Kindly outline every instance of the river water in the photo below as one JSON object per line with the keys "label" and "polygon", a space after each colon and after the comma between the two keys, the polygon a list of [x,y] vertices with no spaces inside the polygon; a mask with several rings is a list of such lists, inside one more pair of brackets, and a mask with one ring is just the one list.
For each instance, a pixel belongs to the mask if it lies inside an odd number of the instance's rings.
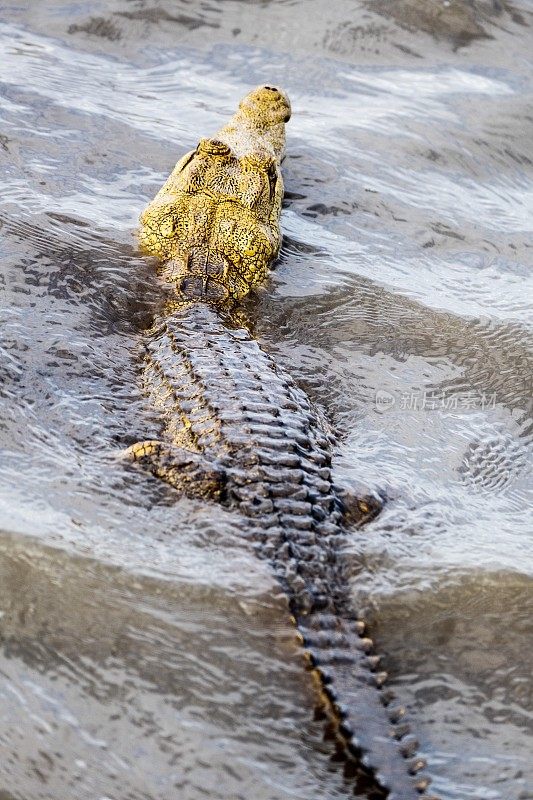
{"label": "river water", "polygon": [[138,216],[181,154],[228,119],[240,97],[258,82],[279,82],[294,103],[285,165],[284,247],[267,291],[254,302],[258,337],[311,396],[339,439],[334,463],[338,481],[384,492],[389,500],[380,517],[352,538],[354,600],[366,611],[393,684],[408,706],[434,780],[433,787],[443,800],[531,800],[533,796],[533,564],[530,475],[533,260],[532,100],[533,7],[527,0],[269,1],[42,0],[39,4],[8,2],[0,10],[0,293],[0,702],[0,794],[3,800],[294,800],[346,798],[352,791],[313,712],[314,694],[270,568],[252,555],[238,514],[174,496],[171,490],[121,462],[117,455],[127,443],[157,435],[159,422],[140,392],[138,344],[162,295],[151,264],[136,251],[134,232]]}

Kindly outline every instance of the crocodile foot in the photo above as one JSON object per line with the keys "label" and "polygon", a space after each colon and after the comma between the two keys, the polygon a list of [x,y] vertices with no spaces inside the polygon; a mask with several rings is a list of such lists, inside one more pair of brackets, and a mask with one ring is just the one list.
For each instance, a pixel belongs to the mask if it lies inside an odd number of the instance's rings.
{"label": "crocodile foot", "polygon": [[140,464],[149,470],[154,475],[170,484],[175,489],[190,497],[209,499],[219,499],[224,489],[226,478],[224,470],[211,463],[201,454],[193,452],[159,440],[144,440],[136,443],[127,448],[124,453],[125,457]]}

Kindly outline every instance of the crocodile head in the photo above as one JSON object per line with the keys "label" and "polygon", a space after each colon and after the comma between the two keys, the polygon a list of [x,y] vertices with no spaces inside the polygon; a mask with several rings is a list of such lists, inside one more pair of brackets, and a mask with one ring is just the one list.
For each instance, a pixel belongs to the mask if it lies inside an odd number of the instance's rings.
{"label": "crocodile head", "polygon": [[163,187],[141,216],[140,243],[144,250],[160,259],[162,276],[174,285],[179,298],[217,302],[242,299],[253,288],[265,280],[270,265],[278,253],[281,241],[279,225],[283,187],[280,167],[285,141],[285,124],[290,117],[290,103],[284,92],[272,86],[260,86],[246,95],[232,119],[211,138],[201,139],[196,149],[181,159]]}
{"label": "crocodile head", "polygon": [[260,86],[248,93],[239,104],[239,110],[243,116],[247,117],[252,124],[267,129],[282,123],[288,122],[291,116],[291,107],[287,94],[280,89],[272,86]]}

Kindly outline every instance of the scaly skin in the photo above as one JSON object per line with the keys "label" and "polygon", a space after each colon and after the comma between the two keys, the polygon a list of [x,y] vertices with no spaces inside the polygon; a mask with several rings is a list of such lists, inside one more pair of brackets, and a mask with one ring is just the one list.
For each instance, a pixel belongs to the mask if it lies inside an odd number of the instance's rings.
{"label": "scaly skin", "polygon": [[238,301],[263,280],[280,247],[279,217],[283,190],[280,167],[290,106],[285,94],[271,87],[259,87],[244,98],[231,122],[180,160],[169,179],[142,216],[141,243],[146,251],[161,258],[161,275],[174,286],[176,298],[156,320],[145,342],[144,389],[165,421],[161,439],[140,442],[128,449],[129,456],[185,495],[218,501],[248,517],[246,532],[260,557],[268,559],[286,592],[295,624],[339,737],[358,762],[357,788],[390,800],[418,800],[429,782],[418,774],[425,762],[415,755],[416,746],[402,718],[405,710],[392,702],[393,694],[381,689],[386,676],[380,672],[372,641],[364,635],[365,625],[353,608],[342,554],[348,536],[343,520],[362,524],[380,512],[380,501],[368,495],[353,502],[352,513],[331,481],[331,441],[306,396],[260,347],[240,321]]}
{"label": "scaly skin", "polygon": [[270,265],[278,253],[281,241],[279,224],[283,187],[280,165],[285,142],[285,122],[290,118],[290,104],[284,93],[272,88],[258,88],[242,101],[236,114],[213,138],[201,140],[196,149],[183,156],[153,201],[141,215],[140,245],[146,252],[161,259],[164,265],[163,276],[185,295],[217,301],[241,299],[255,286],[264,282]]}

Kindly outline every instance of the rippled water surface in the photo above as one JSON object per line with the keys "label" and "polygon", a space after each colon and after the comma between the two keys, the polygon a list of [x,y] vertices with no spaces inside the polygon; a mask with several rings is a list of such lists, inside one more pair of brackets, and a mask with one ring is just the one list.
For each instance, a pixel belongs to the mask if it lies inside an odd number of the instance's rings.
{"label": "rippled water surface", "polygon": [[353,595],[368,614],[394,684],[409,707],[442,800],[530,800],[533,796],[533,573],[530,465],[531,424],[533,196],[531,88],[533,9],[527,0],[271,1],[104,0],[90,2],[5,3],[0,12],[0,293],[0,577],[0,795],[7,800],[238,799],[345,798],[352,792],[312,711],[314,700],[281,596],[267,566],[251,554],[238,515],[182,498],[116,458],[123,445],[158,433],[158,420],[140,393],[137,345],[162,295],[150,264],[136,252],[134,231],[139,213],[181,154],[224,122],[242,95],[258,82],[279,82],[291,95],[282,256],[266,293],[255,301],[258,337],[314,399],[338,437],[337,480],[384,491],[389,500],[380,518],[353,536]]}

